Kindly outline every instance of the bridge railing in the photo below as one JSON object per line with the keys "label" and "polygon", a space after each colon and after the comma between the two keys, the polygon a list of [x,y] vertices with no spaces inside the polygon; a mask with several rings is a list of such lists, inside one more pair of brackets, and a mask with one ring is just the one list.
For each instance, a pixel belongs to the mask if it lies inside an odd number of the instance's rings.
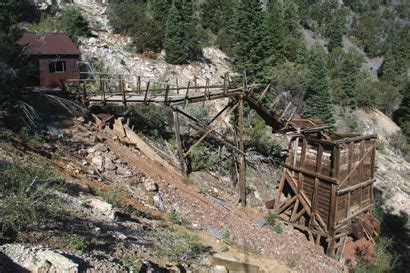
{"label": "bridge railing", "polygon": [[116,74],[100,73],[92,73],[82,72],[80,79],[69,79],[64,82],[64,88],[67,90],[76,92],[81,94],[85,99],[91,96],[100,95],[104,98],[108,96],[119,95],[125,96],[130,94],[137,95],[157,95],[184,94],[188,93],[192,94],[199,93],[209,93],[213,90],[217,89],[226,92],[229,88],[230,82],[228,73],[226,73],[222,79],[222,83],[214,84],[210,84],[210,79],[200,80],[195,77],[184,86],[179,84],[178,77],[170,85],[170,82],[156,81],[148,77]]}

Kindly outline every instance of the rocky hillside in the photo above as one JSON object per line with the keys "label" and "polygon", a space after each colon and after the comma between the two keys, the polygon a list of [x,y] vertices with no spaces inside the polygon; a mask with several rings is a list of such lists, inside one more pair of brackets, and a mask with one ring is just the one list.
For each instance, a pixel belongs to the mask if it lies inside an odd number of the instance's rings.
{"label": "rocky hillside", "polygon": [[307,242],[302,234],[288,227],[283,227],[283,231],[274,230],[260,220],[263,215],[251,208],[239,209],[234,195],[219,186],[212,176],[201,176],[210,182],[200,190],[193,184],[187,184],[172,166],[166,167],[153,159],[144,144],[135,145],[131,140],[120,137],[108,129],[104,129],[80,118],[65,121],[67,125],[44,133],[44,142],[23,141],[19,136],[12,136],[0,142],[0,159],[2,164],[39,165],[44,164],[64,182],[64,191],[58,190],[54,193],[63,210],[63,215],[46,221],[42,227],[28,229],[21,233],[13,244],[5,244],[0,247],[0,272],[13,272],[19,268],[45,272],[70,270],[69,272],[125,272],[132,268],[158,272],[199,272],[227,272],[224,266],[245,263],[257,266],[265,272],[290,272],[307,270],[317,272],[341,272],[342,265],[322,254],[322,250]]}
{"label": "rocky hillside", "polygon": [[135,76],[142,76],[157,81],[169,81],[174,85],[177,77],[180,85],[186,85],[188,81],[193,81],[197,76],[198,80],[198,84],[204,84],[207,77],[211,83],[218,83],[222,81],[222,76],[226,73],[231,71],[229,60],[224,52],[218,49],[211,47],[203,49],[204,55],[203,61],[185,65],[173,65],[169,64],[164,61],[164,52],[156,54],[154,59],[141,54],[133,53],[130,45],[131,39],[126,36],[114,34],[108,24],[107,11],[107,6],[93,1],[78,1],[77,5],[82,8],[87,19],[88,19],[93,30],[94,38],[82,38],[80,48],[83,54],[83,59],[92,62],[102,62],[103,67],[111,73]]}

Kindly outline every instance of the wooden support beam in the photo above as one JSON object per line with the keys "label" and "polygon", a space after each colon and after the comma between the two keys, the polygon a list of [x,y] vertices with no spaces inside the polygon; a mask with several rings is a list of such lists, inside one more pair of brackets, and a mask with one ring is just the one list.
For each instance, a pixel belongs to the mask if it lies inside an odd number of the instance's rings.
{"label": "wooden support beam", "polygon": [[318,202],[319,196],[318,198],[319,183],[319,179],[317,178],[315,178],[313,194],[312,207],[312,212],[310,216],[309,225],[310,228],[312,228],[313,224],[314,221],[317,213],[318,207]]}
{"label": "wooden support beam", "polygon": [[[185,154],[185,157],[195,149],[195,147],[201,143],[209,134],[216,130],[216,126],[220,126],[218,125],[223,122],[225,116],[227,116],[231,113],[238,107],[240,103],[238,103],[230,109],[225,115],[221,116],[217,122],[203,134],[196,143],[193,144]],[[239,150],[244,151],[239,148]]]}
{"label": "wooden support beam", "polygon": [[280,214],[290,207],[297,199],[297,196],[296,195],[292,197],[285,201],[279,208],[275,209],[275,213],[279,215]]}
{"label": "wooden support beam", "polygon": [[183,108],[185,108],[187,106],[188,102],[188,97],[190,86],[190,82],[189,80],[187,86],[184,100],[184,104]]}
{"label": "wooden support beam", "polygon": [[200,124],[200,123],[189,120],[187,120],[188,125],[192,128],[200,132],[204,133],[208,133],[208,134],[207,137],[211,137],[224,145],[229,149],[233,151],[238,153],[242,153],[242,151],[240,150],[233,144],[222,135],[215,131],[213,131],[209,133],[209,127]]}
{"label": "wooden support beam", "polygon": [[345,193],[354,191],[355,190],[365,187],[374,183],[375,181],[375,179],[372,179],[367,181],[348,187],[337,191],[337,195],[339,196]]}
{"label": "wooden support beam", "polygon": [[229,85],[229,74],[227,73],[225,73],[224,78],[223,89],[223,93],[225,97],[227,94],[228,87]]}
{"label": "wooden support beam", "polygon": [[276,194],[274,208],[275,206],[275,208],[279,206],[280,202],[280,198],[283,190],[286,178],[284,173],[283,172],[280,180],[278,189]]}
{"label": "wooden support beam", "polygon": [[237,156],[239,156],[239,188],[240,202],[242,206],[246,206],[246,189],[245,166],[244,143],[244,119],[243,100],[243,96],[240,96],[238,106],[238,138],[239,144],[238,142],[239,149],[243,152]]}
{"label": "wooden support beam", "polygon": [[212,121],[209,121],[207,125],[209,126],[223,113],[232,106],[231,104],[227,104],[224,108],[215,115],[211,120]]}
{"label": "wooden support beam", "polygon": [[268,84],[266,88],[264,90],[259,97],[257,101],[259,103],[261,103],[264,98],[268,92],[271,86],[271,84]]}
{"label": "wooden support beam", "polygon": [[353,218],[358,215],[364,212],[371,210],[371,209],[373,206],[373,204],[371,204],[362,209],[357,211],[348,217],[339,222],[335,227],[335,231],[336,230],[348,222]]}
{"label": "wooden support beam", "polygon": [[321,174],[307,170],[292,166],[292,165],[285,163],[282,165],[289,169],[299,172],[301,172],[306,175],[312,176],[313,177],[321,179],[319,180],[324,180],[333,184],[337,184],[337,180],[335,179]]}
{"label": "wooden support beam", "polygon": [[118,83],[120,91],[122,96],[122,100],[123,106],[127,106],[126,105],[125,88],[123,78],[122,80],[122,75],[119,75],[118,78]]}
{"label": "wooden support beam", "polygon": [[165,92],[164,101],[164,105],[169,105],[168,99],[169,93],[169,84],[167,84]]}
{"label": "wooden support beam", "polygon": [[[339,183],[338,189],[340,189],[350,178],[350,177],[353,173],[365,159],[367,156],[367,155],[371,153],[371,156],[372,158],[375,154],[375,144],[373,144],[360,160],[356,166],[351,169],[349,167],[350,171],[348,174],[341,183]],[[372,169],[371,169],[373,173],[372,176],[373,179],[374,177],[374,165],[373,165]],[[372,163],[370,164],[374,164],[374,157],[371,160]]]}
{"label": "wooden support beam", "polygon": [[177,150],[180,163],[181,167],[181,172],[183,176],[186,176],[187,175],[187,171],[186,167],[185,160],[183,153],[181,135],[180,130],[180,126],[178,113],[179,112],[174,109],[173,112],[173,116],[175,132],[177,145]]}
{"label": "wooden support beam", "polygon": [[176,78],[176,86],[177,94],[179,94],[179,80],[177,76]]}
{"label": "wooden support beam", "polygon": [[150,82],[147,83],[145,94],[144,97],[144,105],[148,105],[147,101],[149,89],[150,87]]}
{"label": "wooden support beam", "polygon": [[85,102],[87,99],[87,93],[86,86],[86,82],[83,82],[83,98]]}
{"label": "wooden support beam", "polygon": [[292,210],[292,213],[289,221],[292,222],[296,221],[295,220],[296,214],[297,216],[297,212],[299,205],[299,201],[300,203],[299,199],[296,199],[294,206]]}

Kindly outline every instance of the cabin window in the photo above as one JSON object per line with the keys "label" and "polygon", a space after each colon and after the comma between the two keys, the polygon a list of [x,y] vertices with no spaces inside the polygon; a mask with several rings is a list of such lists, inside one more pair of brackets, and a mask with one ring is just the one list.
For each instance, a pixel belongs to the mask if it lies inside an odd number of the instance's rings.
{"label": "cabin window", "polygon": [[66,62],[64,61],[54,61],[50,63],[49,64],[49,72],[52,73],[62,73],[66,72]]}

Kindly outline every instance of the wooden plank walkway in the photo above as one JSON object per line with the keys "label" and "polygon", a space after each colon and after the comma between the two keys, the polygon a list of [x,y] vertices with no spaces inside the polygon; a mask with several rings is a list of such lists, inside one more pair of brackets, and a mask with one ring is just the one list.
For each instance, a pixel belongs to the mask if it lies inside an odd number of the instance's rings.
{"label": "wooden plank walkway", "polygon": [[155,93],[147,95],[135,92],[125,92],[124,94],[118,93],[108,93],[90,96],[87,99],[90,105],[103,104],[116,106],[127,105],[145,105],[168,106],[182,105],[188,103],[196,103],[211,100],[215,100],[227,97],[233,97],[244,94],[242,87],[237,89],[232,89],[224,91],[223,89],[206,92],[206,91],[197,92],[192,94],[171,94],[167,95],[164,91],[156,95]]}

